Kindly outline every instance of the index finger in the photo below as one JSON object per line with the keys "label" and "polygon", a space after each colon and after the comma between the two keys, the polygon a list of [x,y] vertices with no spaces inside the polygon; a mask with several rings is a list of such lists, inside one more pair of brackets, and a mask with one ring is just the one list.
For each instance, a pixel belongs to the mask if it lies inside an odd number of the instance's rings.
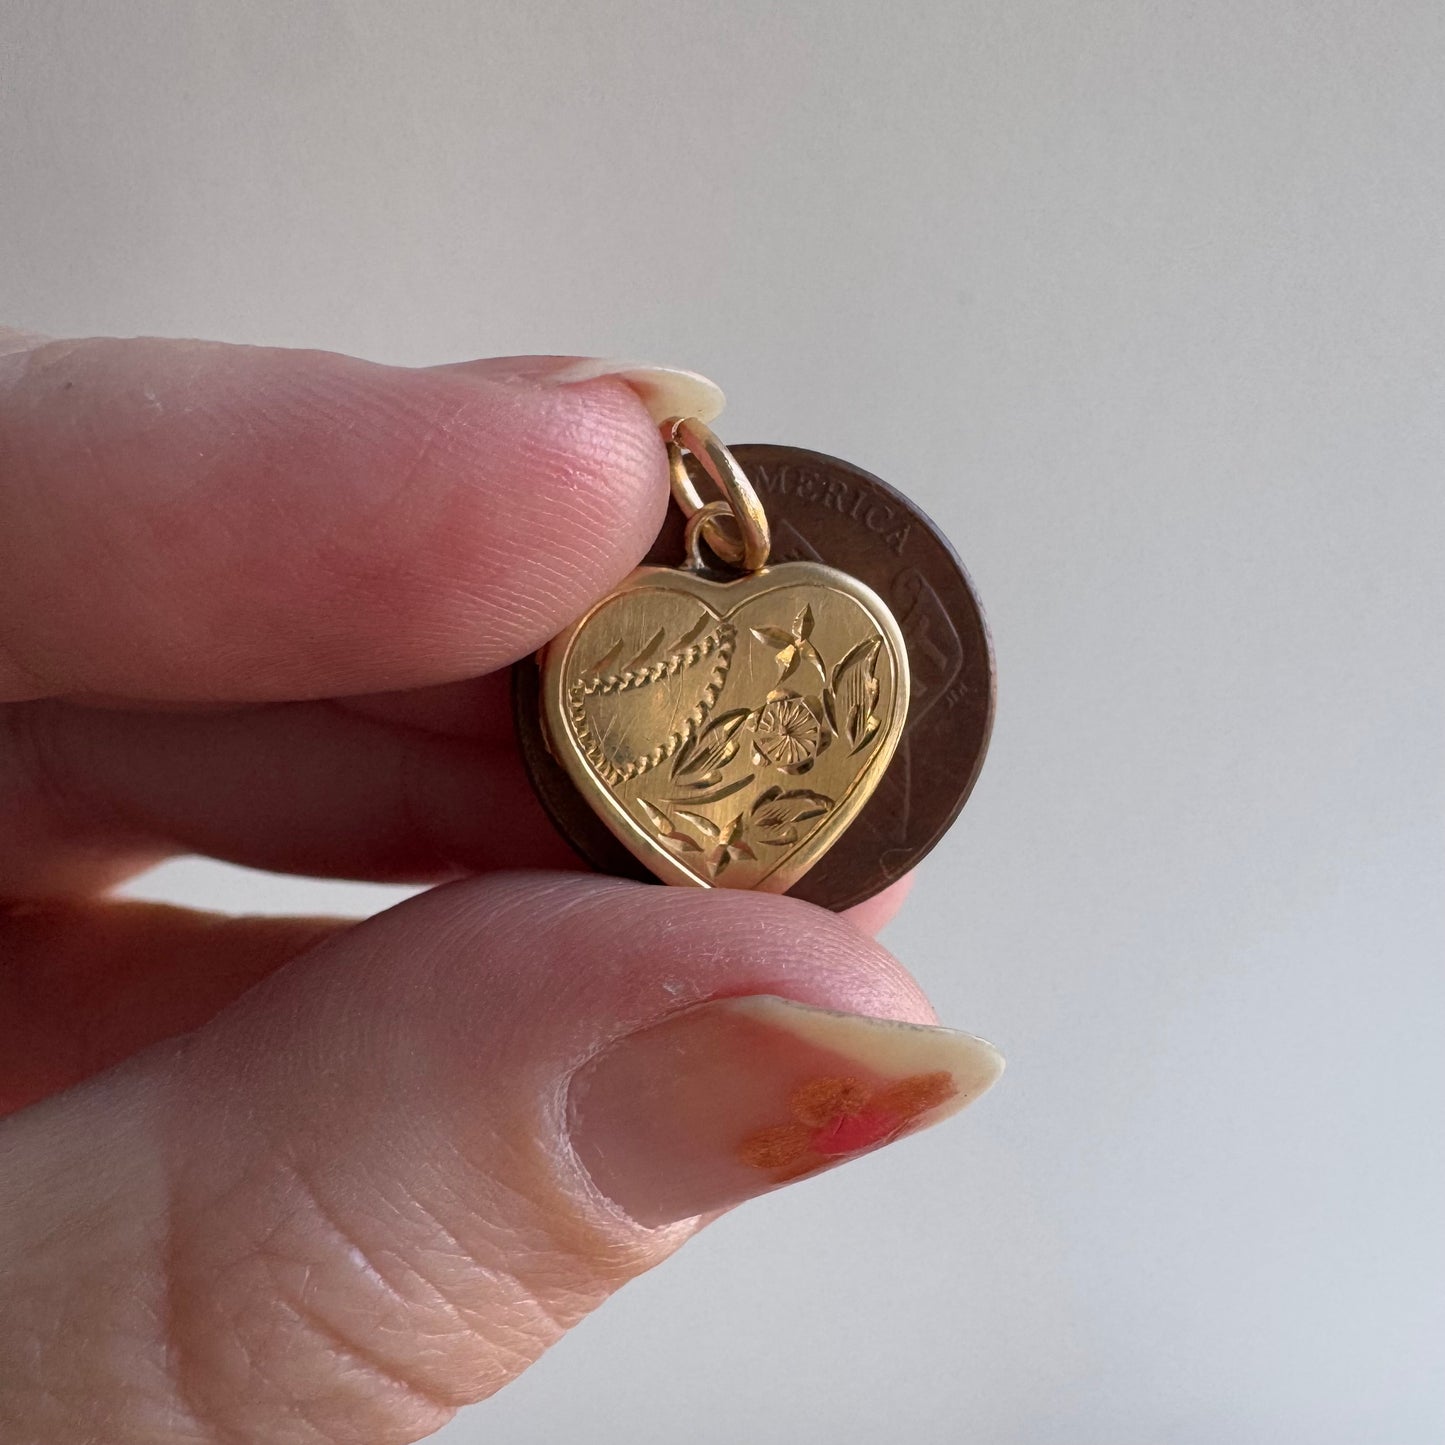
{"label": "index finger", "polygon": [[33,345],[0,359],[0,701],[93,693],[147,700],[258,701],[317,697],[422,686],[489,671],[533,650],[628,573],[654,537],[667,499],[666,462],[653,415],[709,400],[710,384],[688,373],[652,372],[536,357],[414,371],[327,353],[185,341],[96,339]]}

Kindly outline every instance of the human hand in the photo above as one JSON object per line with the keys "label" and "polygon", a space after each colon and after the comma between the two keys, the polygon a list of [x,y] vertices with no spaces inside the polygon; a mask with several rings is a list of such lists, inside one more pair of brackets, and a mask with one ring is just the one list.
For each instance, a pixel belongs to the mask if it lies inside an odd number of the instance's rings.
{"label": "human hand", "polygon": [[[534,358],[406,371],[327,354],[163,341],[51,342],[0,332],[0,1078],[0,1436],[10,1445],[411,1442],[511,1379],[574,1322],[729,1206],[940,1119],[988,1087],[1000,1065],[987,1045],[940,1028],[916,985],[870,937],[897,893],[840,917],[785,897],[643,886],[578,873],[535,803],[511,741],[505,673],[623,577],[645,552],[668,500],[659,414],[716,404],[699,378]],[[107,890],[162,858],[184,851],[309,875],[447,883],[371,920],[231,919],[109,898]]]}

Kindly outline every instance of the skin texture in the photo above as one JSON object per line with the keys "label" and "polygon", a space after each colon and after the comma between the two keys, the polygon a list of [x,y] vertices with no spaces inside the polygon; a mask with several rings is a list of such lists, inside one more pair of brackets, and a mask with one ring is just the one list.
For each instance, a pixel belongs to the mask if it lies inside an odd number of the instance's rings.
{"label": "skin texture", "polygon": [[[883,895],[845,919],[784,898],[644,887],[580,873],[531,798],[511,745],[500,669],[536,648],[636,565],[667,503],[666,466],[654,421],[630,385],[517,359],[414,372],[319,354],[162,341],[45,342],[11,333],[0,340],[0,1115],[0,1439],[17,1444],[410,1442],[504,1384],[613,1289],[666,1257],[705,1221],[643,1227],[599,1192],[568,1142],[567,1086],[580,1067],[630,1034],[706,1000],[755,994],[927,1025],[934,1015],[910,978],[870,937],[902,897]],[[361,925],[322,919],[228,919],[112,899],[106,890],[159,859],[190,850],[279,871],[442,884]]]}

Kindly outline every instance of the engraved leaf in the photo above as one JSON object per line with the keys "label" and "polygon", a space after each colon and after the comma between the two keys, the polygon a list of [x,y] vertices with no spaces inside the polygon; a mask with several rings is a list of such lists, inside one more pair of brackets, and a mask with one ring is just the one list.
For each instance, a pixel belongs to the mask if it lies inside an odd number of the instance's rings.
{"label": "engraved leaf", "polygon": [[[722,772],[714,771],[694,780],[681,781],[680,785],[691,790],[704,791],[718,785],[722,779]],[[677,796],[666,800],[675,802],[692,800],[690,793],[688,796]]]}
{"label": "engraved leaf", "polygon": [[638,668],[647,662],[656,654],[662,643],[664,636],[664,630],[659,629],[642,649],[629,663],[626,670],[630,671]]}
{"label": "engraved leaf", "polygon": [[832,689],[828,688],[824,691],[822,699],[822,712],[827,722],[830,735],[837,733],[838,729],[834,706],[834,697]]}
{"label": "engraved leaf", "polygon": [[780,650],[792,647],[794,643],[794,637],[784,629],[768,626],[750,628],[751,633],[757,640],[767,646]]}
{"label": "engraved leaf", "polygon": [[831,719],[827,718],[823,699],[816,696],[809,696],[805,701],[813,713],[820,721],[820,734],[817,750],[819,755],[829,746],[833,738],[833,730]]}
{"label": "engraved leaf", "polygon": [[736,754],[740,746],[734,736],[750,715],[750,709],[735,709],[716,718],[700,736],[695,746],[680,756],[673,768],[673,776],[684,776],[715,771],[726,765]]}
{"label": "engraved leaf", "polygon": [[691,755],[698,741],[698,733],[689,727],[681,745],[674,757],[671,772],[672,776],[676,777],[680,769],[684,767]]}
{"label": "engraved leaf", "polygon": [[[749,786],[754,780],[755,774],[750,773],[746,777],[711,792],[688,793],[668,798],[668,802],[685,802],[695,806],[701,806],[722,800]],[[718,775],[714,774],[696,783],[690,783],[685,786],[694,789],[706,789],[712,787],[718,779]]]}
{"label": "engraved leaf", "polygon": [[882,643],[882,638],[876,635],[856,645],[836,667],[831,682],[831,705],[825,709],[835,730],[851,744],[851,750],[857,753],[878,730],[874,710],[879,693],[876,666]]}
{"label": "engraved leaf", "polygon": [[787,790],[771,787],[758,797],[751,811],[751,822],[754,834],[760,841],[775,846],[786,846],[797,842],[800,836],[799,825],[825,816],[833,808],[833,800],[826,795],[807,789]]}
{"label": "engraved leaf", "polygon": [[722,830],[718,824],[703,815],[686,810],[679,809],[676,814],[678,818],[686,821],[711,838],[721,838]]}
{"label": "engraved leaf", "polygon": [[696,623],[682,636],[678,639],[674,650],[681,651],[692,645],[714,622],[714,614],[706,610],[699,617]]}
{"label": "engraved leaf", "polygon": [[593,675],[600,676],[608,673],[614,668],[621,653],[623,644],[619,639],[604,656],[592,665],[590,671]]}
{"label": "engraved leaf", "polygon": [[701,853],[702,849],[698,842],[686,834],[676,829],[668,815],[644,798],[638,798],[639,805],[660,836],[674,851],[682,853],[694,852]]}
{"label": "engraved leaf", "polygon": [[666,813],[649,802],[646,798],[638,798],[638,805],[655,828],[663,831],[672,827],[671,820]]}
{"label": "engraved leaf", "polygon": [[805,604],[798,614],[794,624],[793,639],[800,642],[806,640],[810,637],[814,623],[813,613],[810,606]]}

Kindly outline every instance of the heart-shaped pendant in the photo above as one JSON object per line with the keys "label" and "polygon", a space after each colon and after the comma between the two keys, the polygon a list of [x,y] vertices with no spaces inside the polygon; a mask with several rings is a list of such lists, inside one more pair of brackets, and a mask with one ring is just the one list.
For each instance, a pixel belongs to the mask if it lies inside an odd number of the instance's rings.
{"label": "heart-shaped pendant", "polygon": [[[675,884],[785,892],[828,850],[860,810],[886,770],[902,732],[909,696],[908,658],[901,632],[888,608],[871,589],[841,571],[809,561],[760,566],[767,553],[766,522],[754,495],[738,495],[735,476],[710,469],[732,504],[696,505],[689,534],[692,568],[642,568],[548,645],[543,663],[543,718],[552,750],[575,786],[621,842],[661,880]],[[729,510],[742,537],[718,534],[717,550],[753,565],[742,577],[717,577],[702,570],[697,544],[703,525]],[[703,432],[695,423],[673,424],[686,437]],[[709,452],[726,452],[705,432]]]}

